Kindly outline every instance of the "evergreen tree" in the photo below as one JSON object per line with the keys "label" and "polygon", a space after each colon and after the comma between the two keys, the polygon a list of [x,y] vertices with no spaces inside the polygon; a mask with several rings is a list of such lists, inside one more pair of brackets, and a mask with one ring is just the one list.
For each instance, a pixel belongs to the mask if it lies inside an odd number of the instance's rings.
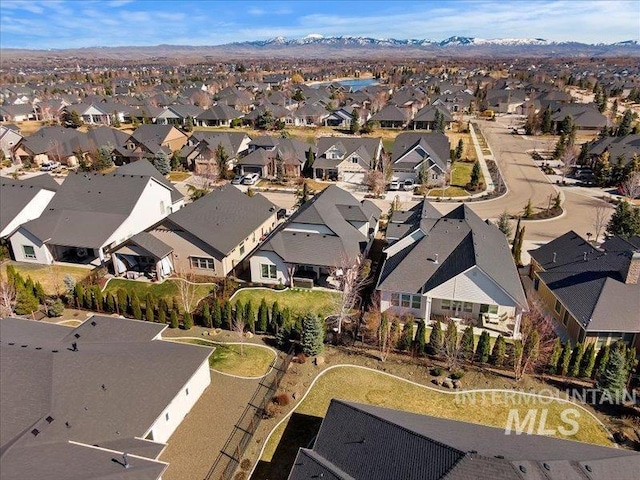
{"label": "evergreen tree", "polygon": [[633,119],[633,113],[630,109],[626,109],[624,113],[619,126],[616,131],[616,137],[623,137],[629,135],[631,132],[631,126]]}
{"label": "evergreen tree", "polygon": [[218,299],[216,297],[213,302],[212,317],[212,326],[215,328],[220,328],[222,325],[222,312],[221,305]]}
{"label": "evergreen tree", "polygon": [[509,240],[512,234],[512,229],[510,221],[510,215],[505,211],[499,215],[497,224],[497,228],[506,236],[507,240]]}
{"label": "evergreen tree", "polygon": [[610,354],[610,345],[605,346],[601,347],[597,354],[596,359],[593,376],[597,378],[603,373],[606,367],[609,360]]}
{"label": "evergreen tree", "polygon": [[415,339],[414,341],[415,345],[415,350],[417,354],[422,355],[425,353],[426,341],[426,336],[425,321],[419,321],[417,327]]}
{"label": "evergreen tree", "polygon": [[476,160],[473,166],[470,176],[470,184],[473,189],[475,189],[479,184],[480,175],[481,171],[480,164],[478,160]]}
{"label": "evergreen tree", "polygon": [[151,292],[148,292],[145,297],[145,308],[148,309],[155,310],[156,306],[156,302],[155,298]]}
{"label": "evergreen tree", "polygon": [[40,303],[40,304],[44,304],[46,297],[46,295],[44,289],[42,285],[38,280],[34,285],[33,290],[33,292],[35,296]]}
{"label": "evergreen tree", "polygon": [[257,327],[260,332],[266,332],[268,328],[269,322],[269,310],[265,298],[263,297],[259,306],[258,311],[258,325]]}
{"label": "evergreen tree", "polygon": [[124,289],[118,289],[116,294],[117,296],[117,306],[119,315],[125,316],[127,313],[129,303],[129,299],[127,293]]}
{"label": "evergreen tree", "polygon": [[571,345],[568,340],[563,346],[560,357],[557,367],[557,373],[563,376],[566,376],[569,370],[570,363],[572,350]]}
{"label": "evergreen tree", "polygon": [[88,310],[92,310],[94,303],[93,293],[93,289],[90,287],[85,290],[85,293],[83,303],[83,307]]}
{"label": "evergreen tree", "polygon": [[579,377],[584,378],[590,378],[593,372],[595,364],[596,357],[594,345],[593,343],[589,343],[586,348],[582,358],[579,370]]}
{"label": "evergreen tree", "polygon": [[135,291],[134,291],[131,296],[131,314],[134,318],[138,320],[142,320],[142,313],[139,299]]}
{"label": "evergreen tree", "polygon": [[481,334],[476,348],[475,357],[475,361],[482,363],[487,363],[489,359],[490,355],[490,336],[488,332],[483,330]]}
{"label": "evergreen tree", "polygon": [[166,312],[164,308],[160,308],[158,312],[157,320],[156,321],[161,324],[166,324]]}
{"label": "evergreen tree", "polygon": [[209,304],[206,300],[203,305],[202,316],[202,325],[206,328],[211,328],[212,326],[212,321],[210,309]]}
{"label": "evergreen tree", "polygon": [[527,337],[525,342],[523,346],[523,352],[524,356],[527,360],[530,365],[535,365],[537,361],[540,354],[540,335],[538,331],[534,329],[530,333]]}
{"label": "evergreen tree", "polygon": [[440,355],[442,351],[443,343],[443,333],[441,324],[440,319],[437,319],[435,324],[432,327],[429,338],[429,350],[431,354],[436,355]]}
{"label": "evergreen tree", "polygon": [[499,335],[496,340],[493,347],[491,355],[489,359],[491,364],[496,366],[500,366],[504,365],[504,363],[506,352],[506,343],[504,337],[501,335]]}
{"label": "evergreen tree", "polygon": [[548,134],[552,133],[552,117],[550,109],[548,105],[547,107],[544,111],[542,116],[541,127],[541,132],[544,134]]}
{"label": "evergreen tree", "polygon": [[82,308],[84,304],[84,298],[85,294],[84,287],[79,283],[77,283],[74,288],[74,297],[77,309],[78,308]]}
{"label": "evergreen tree", "polygon": [[193,321],[192,316],[190,312],[185,311],[184,313],[183,320],[183,326],[184,330],[190,330],[193,326]]}
{"label": "evergreen tree", "polygon": [[444,333],[444,338],[443,345],[444,351],[446,356],[450,357],[455,356],[458,351],[458,331],[457,324],[450,318],[447,323],[447,329]]}
{"label": "evergreen tree", "polygon": [[174,309],[171,310],[170,319],[170,328],[175,329],[179,327],[178,316],[177,311]]}
{"label": "evergreen tree", "polygon": [[352,115],[353,115],[352,121],[351,121],[349,130],[351,134],[356,134],[360,129],[360,122],[359,113],[358,109],[353,109]]}
{"label": "evergreen tree", "polygon": [[568,374],[572,377],[578,377],[580,372],[580,367],[585,352],[583,343],[579,343],[574,349],[572,355]]}
{"label": "evergreen tree", "polygon": [[560,338],[556,337],[551,354],[550,355],[547,364],[547,369],[548,373],[552,374],[556,374],[558,371],[557,367],[558,365],[562,350],[562,346]]}
{"label": "evergreen tree", "polygon": [[187,117],[185,120],[184,129],[186,132],[190,132],[192,131],[194,126],[193,122],[193,118],[191,116],[187,116]]}
{"label": "evergreen tree", "polygon": [[19,283],[16,288],[15,306],[14,309],[15,313],[19,315],[30,315],[37,311],[39,307],[39,303],[33,291],[33,289]]}
{"label": "evergreen tree", "polygon": [[626,201],[621,201],[617,206],[608,223],[606,230],[609,235],[617,235],[626,238],[636,235],[640,235],[640,207],[634,207]]}
{"label": "evergreen tree", "polygon": [[279,327],[282,325],[280,316],[281,316],[278,302],[276,301],[272,304],[271,315],[271,328],[273,333],[278,333]]}
{"label": "evergreen tree", "polygon": [[608,361],[603,371],[598,380],[598,387],[601,392],[608,395],[611,400],[615,403],[619,403],[623,399],[626,392],[626,386],[628,374],[625,351],[617,346],[614,346],[611,350]]}
{"label": "evergreen tree", "polygon": [[414,320],[413,316],[408,316],[405,320],[401,336],[399,340],[397,345],[399,350],[405,351],[411,348],[413,343],[414,327]]}
{"label": "evergreen tree", "polygon": [[308,314],[302,318],[302,337],[301,344],[304,355],[315,356],[322,352],[325,334],[325,329],[324,322],[319,316]]}
{"label": "evergreen tree", "polygon": [[468,325],[463,332],[460,343],[460,352],[463,359],[470,361],[472,361],[474,354],[474,340],[473,325]]}
{"label": "evergreen tree", "polygon": [[605,150],[596,160],[593,166],[593,171],[594,179],[597,185],[601,187],[608,185],[611,179],[612,167],[610,161],[610,156],[609,152]]}
{"label": "evergreen tree", "polygon": [[232,307],[231,303],[227,300],[224,305],[223,314],[223,325],[226,325],[229,330],[233,330],[233,318]]}
{"label": "evergreen tree", "polygon": [[455,151],[455,160],[461,160],[464,150],[464,143],[462,139],[459,139]]}
{"label": "evergreen tree", "polygon": [[66,110],[62,113],[61,120],[61,124],[67,128],[72,128],[76,129],[82,126],[84,123],[79,113],[75,110]]}
{"label": "evergreen tree", "polygon": [[245,306],[245,318],[246,324],[250,332],[255,334],[255,330],[256,314],[253,304],[250,300]]}
{"label": "evergreen tree", "polygon": [[105,311],[109,313],[112,313],[116,312],[116,302],[114,294],[112,294],[108,293],[106,297],[105,304]]}
{"label": "evergreen tree", "polygon": [[439,109],[436,109],[436,111],[434,115],[434,130],[438,132],[443,133],[445,132],[446,125],[444,115]]}
{"label": "evergreen tree", "polygon": [[163,175],[167,175],[171,170],[170,160],[168,156],[165,152],[161,151],[153,159],[153,164],[158,171]]}
{"label": "evergreen tree", "polygon": [[533,214],[533,208],[531,198],[530,198],[524,208],[522,217],[526,219],[530,218]]}
{"label": "evergreen tree", "polygon": [[155,317],[154,310],[152,306],[150,307],[147,305],[145,309],[145,320],[149,322],[153,322],[155,321]]}

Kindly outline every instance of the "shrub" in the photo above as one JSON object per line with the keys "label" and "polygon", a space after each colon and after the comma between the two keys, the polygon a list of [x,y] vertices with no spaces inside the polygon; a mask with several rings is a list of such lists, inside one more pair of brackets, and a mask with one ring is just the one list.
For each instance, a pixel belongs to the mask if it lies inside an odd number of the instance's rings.
{"label": "shrub", "polygon": [[289,394],[284,392],[279,394],[278,394],[274,397],[272,401],[277,405],[282,406],[286,406],[290,403],[291,399]]}
{"label": "shrub", "polygon": [[191,315],[188,311],[184,313],[183,324],[183,328],[186,330],[190,330],[193,326],[193,320]]}
{"label": "shrub", "polygon": [[306,355],[314,356],[322,352],[325,334],[325,328],[324,321],[316,315],[307,314],[302,320],[303,330],[301,343],[303,351]]}
{"label": "shrub", "polygon": [[280,412],[280,407],[274,403],[273,402],[269,402],[265,407],[263,411],[263,419],[268,419],[273,418],[279,414]]}
{"label": "shrub", "polygon": [[465,373],[465,372],[461,370],[457,370],[459,371],[453,372],[450,376],[450,378],[453,380],[458,380],[464,377]]}
{"label": "shrub", "polygon": [[438,377],[442,376],[444,372],[442,368],[438,367],[433,367],[430,372],[432,376]]}
{"label": "shrub", "polygon": [[64,306],[63,302],[59,298],[54,300],[47,300],[48,314],[49,317],[59,317],[63,314]]}
{"label": "shrub", "polygon": [[170,318],[170,328],[175,329],[179,327],[177,311],[175,309],[171,311]]}

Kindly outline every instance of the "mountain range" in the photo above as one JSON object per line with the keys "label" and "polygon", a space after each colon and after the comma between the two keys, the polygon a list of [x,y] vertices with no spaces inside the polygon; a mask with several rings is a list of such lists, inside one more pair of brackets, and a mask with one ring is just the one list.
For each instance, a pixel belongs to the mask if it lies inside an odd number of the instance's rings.
{"label": "mountain range", "polygon": [[249,41],[210,46],[167,45],[148,46],[89,47],[85,48],[37,50],[19,49],[2,49],[3,60],[52,59],[70,59],[157,60],[161,59],[200,60],[204,57],[208,60],[223,60],[253,58],[278,58],[325,59],[372,58],[385,59],[391,56],[395,58],[434,58],[439,56],[456,57],[606,57],[623,56],[640,57],[640,46],[636,40],[631,40],[609,44],[588,44],[576,42],[559,42],[538,38],[526,38],[484,39],[471,37],[453,36],[443,40],[377,38],[349,36],[325,37],[316,33],[295,40],[278,37],[261,41]]}

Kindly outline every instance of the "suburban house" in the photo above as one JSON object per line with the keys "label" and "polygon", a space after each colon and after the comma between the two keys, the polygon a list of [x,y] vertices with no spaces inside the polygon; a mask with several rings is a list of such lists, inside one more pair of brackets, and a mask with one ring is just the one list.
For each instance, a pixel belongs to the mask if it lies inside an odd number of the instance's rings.
{"label": "suburban house", "polygon": [[19,123],[36,119],[36,112],[34,107],[29,103],[25,104],[3,105],[0,106],[0,121],[5,122],[15,122]]}
{"label": "suburban house", "polygon": [[367,254],[378,228],[378,222],[381,211],[373,202],[366,200],[361,202],[348,192],[332,185],[301,206],[250,258],[251,278],[252,282],[289,285],[328,285],[340,275],[339,270],[355,263],[361,255]]}
{"label": "suburban house", "polygon": [[613,165],[617,165],[618,159],[622,159],[623,165],[626,165],[633,160],[634,156],[640,159],[640,135],[636,134],[631,134],[621,137],[607,137],[593,141],[588,144],[588,148],[586,161],[589,163],[595,162],[596,159],[606,151],[609,152],[609,162]]}
{"label": "suburban house", "polygon": [[277,207],[260,194],[250,197],[231,184],[215,190],[167,217],[145,231],[131,237],[111,250],[115,274],[135,276],[138,272],[160,279],[176,271],[204,276],[223,277],[227,275],[246,258],[277,225]]}
{"label": "suburban house", "polygon": [[557,480],[591,480],[608,478],[613,475],[617,480],[634,480],[640,470],[640,453],[628,450],[607,447],[546,436],[529,434],[506,434],[505,429],[452,420],[375,406],[332,399],[311,448],[300,448],[294,462],[288,480],[328,479],[375,480],[401,479],[406,480],[519,480],[534,479]]}
{"label": "suburban house", "polygon": [[171,204],[169,208],[169,212],[175,212],[182,208],[185,204],[184,197],[171,182],[156,169],[153,164],[146,159],[143,159],[118,167],[114,173],[124,175],[147,176],[153,178],[171,191]]}
{"label": "suburban house", "polygon": [[96,480],[110,478],[129,480],[159,480],[169,464],[158,460],[170,437],[193,407],[211,382],[208,358],[213,350],[197,346],[164,341],[161,334],[167,325],[96,315],[92,315],[76,328],[16,318],[4,318],[0,323],[0,444],[3,480],[35,479],[39,478]]}
{"label": "suburban house", "polygon": [[325,126],[333,127],[338,128],[349,128],[354,118],[353,113],[353,109],[350,111],[345,108],[341,108],[331,112],[328,116],[324,118],[323,122]]}
{"label": "suburban house", "polygon": [[22,224],[9,238],[16,261],[42,264],[51,264],[58,261],[99,266],[108,260],[106,249],[156,223],[170,213],[173,205],[172,190],[150,175],[74,173],[69,174],[47,207],[39,217]]}
{"label": "suburban house", "polygon": [[156,123],[162,125],[166,124],[170,125],[185,126],[188,118],[191,118],[193,127],[195,117],[203,113],[203,109],[197,106],[186,104],[188,105],[170,105],[156,118]]}
{"label": "suburban house", "polygon": [[18,146],[22,142],[23,138],[18,127],[14,125],[0,125],[0,149],[5,158],[15,163],[15,157],[14,153]]}
{"label": "suburban house", "polygon": [[558,132],[565,117],[571,117],[578,131],[598,131],[606,127],[610,126],[611,122],[603,114],[599,112],[594,104],[581,104],[574,103],[570,104],[561,104],[552,110],[552,127],[554,131]]}
{"label": "suburban house", "polygon": [[112,121],[111,116],[111,112],[102,108],[100,104],[86,104],[83,103],[79,104],[74,104],[64,107],[64,111],[71,113],[72,112],[76,112],[85,124],[92,125],[110,125]]}
{"label": "suburban house", "polygon": [[375,114],[371,116],[370,121],[374,121],[379,122],[381,128],[403,129],[411,119],[411,111],[403,109],[393,104],[388,104]]}
{"label": "suburban house", "polygon": [[240,174],[257,173],[264,178],[274,178],[277,174],[278,163],[282,161],[282,166],[285,177],[300,177],[306,162],[309,150],[315,151],[315,147],[311,144],[288,138],[282,138],[265,135],[252,139],[248,146],[248,154],[237,161],[238,169]]}
{"label": "suburban house", "polygon": [[445,129],[449,130],[454,120],[452,115],[446,107],[439,105],[427,105],[418,111],[412,121],[411,126],[414,130],[418,129],[425,130],[437,130],[437,113],[442,116]]}
{"label": "suburban house", "polygon": [[640,349],[640,237],[621,238],[615,237],[609,238],[598,249],[574,232],[570,231],[535,250],[530,250],[531,260],[529,274],[533,281],[534,289],[553,317],[565,327],[572,342],[595,343],[596,349],[619,340]]}
{"label": "suburban house", "polygon": [[240,132],[220,132],[196,131],[188,140],[184,147],[180,150],[179,155],[183,163],[187,166],[193,169],[196,174],[201,174],[218,173],[218,149],[222,148],[228,157],[227,164],[227,169],[232,169],[240,156],[247,152],[251,139],[246,133]]}
{"label": "suburban house", "polygon": [[225,104],[217,104],[204,111],[196,117],[196,123],[201,126],[226,127],[230,127],[232,121],[243,117],[243,113],[238,111],[231,107]]}
{"label": "suburban house", "polygon": [[186,143],[188,136],[171,125],[146,124],[138,127],[128,139],[123,146],[115,149],[116,162],[119,164],[133,162],[142,158],[153,158],[163,154],[169,156],[175,151],[180,150]]}
{"label": "suburban house", "polygon": [[409,132],[398,135],[394,142],[392,155],[393,177],[401,181],[408,179],[416,181],[423,168],[427,174],[429,184],[436,184],[445,178],[450,162],[450,147],[448,137],[442,133],[432,132],[427,134]]}
{"label": "suburban house", "polygon": [[527,300],[505,236],[496,227],[481,220],[466,204],[460,205],[446,215],[442,215],[426,200],[409,210],[394,212],[389,223],[387,236],[391,244],[384,251],[383,264],[377,286],[381,300],[381,311],[389,310],[400,315],[407,313],[428,322],[438,317],[460,319],[478,326],[518,337],[522,311],[527,311]]}
{"label": "suburban house", "polygon": [[314,178],[336,180],[359,184],[363,184],[365,175],[369,170],[374,169],[379,165],[383,149],[382,138],[350,137],[335,137],[319,137],[317,145],[318,154],[312,166]]}
{"label": "suburban house", "polygon": [[22,224],[34,219],[38,218],[45,209],[55,194],[58,185],[50,175],[45,174],[41,175],[52,182],[51,185],[47,180],[46,184],[38,185],[31,181],[30,182],[0,177],[0,238],[6,238],[18,228]]}

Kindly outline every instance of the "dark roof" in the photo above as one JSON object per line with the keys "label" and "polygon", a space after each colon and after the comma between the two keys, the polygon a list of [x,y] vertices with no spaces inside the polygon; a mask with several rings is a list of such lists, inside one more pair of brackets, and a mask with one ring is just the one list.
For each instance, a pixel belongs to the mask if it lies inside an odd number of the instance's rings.
{"label": "dark roof", "polygon": [[418,293],[427,292],[474,266],[478,267],[514,301],[521,307],[526,309],[527,301],[506,238],[495,226],[485,223],[464,203],[440,218],[432,218],[436,214],[429,208],[420,207],[421,214],[419,218],[415,212],[407,218],[405,225],[409,225],[404,236],[385,250],[385,258],[377,289],[397,292]]}
{"label": "dark roof", "polygon": [[243,113],[238,111],[227,105],[223,104],[218,104],[211,107],[200,114],[196,118],[199,120],[205,120],[226,121],[231,120],[242,117]]}
{"label": "dark roof", "polygon": [[433,164],[437,165],[441,171],[446,171],[450,156],[449,141],[447,136],[439,132],[423,133],[419,133],[409,132],[398,135],[394,141],[392,157],[394,168],[415,169],[426,160]]}
{"label": "dark roof", "polygon": [[508,435],[501,429],[333,399],[319,431],[312,450],[300,449],[288,480],[309,480],[318,477],[363,480],[411,479],[430,480],[469,480],[545,479],[551,480],[608,478],[589,473],[586,464],[592,472],[606,472],[606,468],[615,466],[615,478],[622,480],[635,479],[640,468],[640,455],[636,452],[599,446],[537,435]]}
{"label": "dark roof", "polygon": [[19,180],[12,180],[2,177],[0,181],[0,231],[4,230],[36,196],[43,189],[35,185],[31,185]]}
{"label": "dark roof", "polygon": [[627,240],[616,237],[607,240],[599,250],[572,230],[565,234],[538,248],[529,252],[532,258],[544,270],[538,273],[539,278],[553,293],[570,313],[587,331],[640,332],[640,284],[624,284],[625,276],[633,254],[640,255],[633,242],[637,242],[637,236]]}
{"label": "dark roof", "polygon": [[406,112],[395,105],[388,104],[370,118],[371,121],[388,121],[406,123],[408,120]]}
{"label": "dark roof", "polygon": [[[60,188],[60,184],[48,173],[42,173],[23,179],[15,180],[11,180],[19,183],[26,186],[32,186],[41,188],[52,191],[56,191]],[[8,180],[4,177],[0,177],[3,181]]]}
{"label": "dark roof", "polygon": [[631,161],[634,155],[640,155],[640,135],[629,135],[622,137],[606,137],[595,141],[589,144],[588,154],[591,156],[600,156],[604,151],[608,151],[610,155],[610,163],[615,166],[618,158],[622,157],[625,164]]}
{"label": "dark roof", "polygon": [[160,259],[164,258],[172,252],[173,248],[162,241],[149,232],[140,232],[127,240],[126,243],[134,243],[150,254],[150,255]]}
{"label": "dark roof", "polygon": [[136,129],[131,136],[135,140],[146,145],[152,143],[160,145],[166,140],[170,133],[174,130],[183,135],[184,134],[171,125],[151,124],[143,124]]}
{"label": "dark roof", "polygon": [[[0,434],[0,448],[2,452],[2,479],[35,478],[68,479],[128,478],[140,480],[157,479],[167,465],[154,460],[163,446],[151,443],[147,449],[139,441],[200,366],[206,361],[212,350],[190,345],[167,342],[158,339],[165,325],[94,315],[75,329],[26,320],[7,318],[0,321]],[[131,469],[126,469],[113,462],[113,458],[121,459],[121,455],[94,448],[94,444],[115,450],[133,446],[138,454],[148,453],[148,458],[130,457]],[[77,343],[77,352],[71,349],[72,342]],[[38,436],[32,433],[33,428],[39,431]]]}
{"label": "dark roof", "polygon": [[153,177],[157,181],[171,190],[171,194],[172,202],[174,203],[183,199],[184,197],[167,178],[160,173],[151,162],[144,158],[121,166],[116,171],[116,173],[126,175],[140,175]]}
{"label": "dark roof", "polygon": [[170,222],[180,227],[198,238],[225,256],[227,255],[277,211],[277,207],[260,194],[250,197],[231,185],[225,185],[214,190],[207,195],[188,205],[167,217],[164,222]]}

